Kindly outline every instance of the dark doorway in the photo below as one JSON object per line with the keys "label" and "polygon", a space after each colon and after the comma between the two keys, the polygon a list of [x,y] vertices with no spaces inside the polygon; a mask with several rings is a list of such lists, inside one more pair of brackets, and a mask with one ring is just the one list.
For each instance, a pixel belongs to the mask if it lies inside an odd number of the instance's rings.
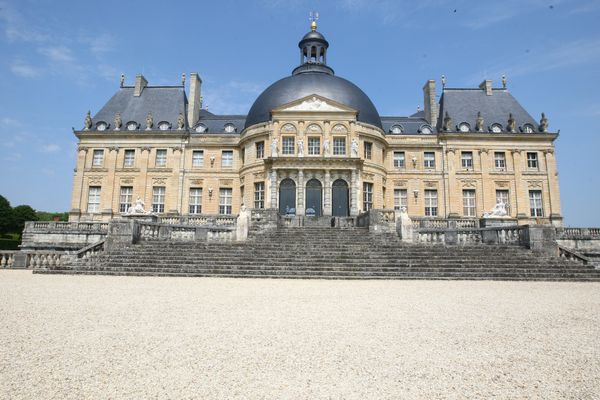
{"label": "dark doorway", "polygon": [[291,179],[287,178],[281,181],[279,191],[279,213],[282,215],[296,215],[296,183]]}
{"label": "dark doorway", "polygon": [[306,184],[306,201],[305,216],[322,216],[322,186],[320,182],[316,179],[310,179]]}
{"label": "dark doorway", "polygon": [[349,194],[348,185],[346,181],[342,179],[338,179],[333,182],[332,189],[332,216],[340,216],[344,217],[349,215]]}

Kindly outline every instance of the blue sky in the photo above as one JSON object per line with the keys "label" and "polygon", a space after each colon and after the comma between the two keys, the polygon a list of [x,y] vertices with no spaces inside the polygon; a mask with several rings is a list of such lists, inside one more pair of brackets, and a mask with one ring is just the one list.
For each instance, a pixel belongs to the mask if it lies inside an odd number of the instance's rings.
{"label": "blue sky", "polygon": [[311,9],[320,12],[319,29],[330,42],[328,61],[338,75],[353,81],[369,95],[382,115],[409,115],[423,102],[422,87],[425,81],[446,74],[449,87],[475,87],[486,77],[499,86],[502,74],[507,74],[509,90],[536,119],[545,111],[552,130],[562,130],[556,144],[563,213],[569,225],[600,226],[599,196],[600,120],[600,0],[506,0],[502,1],[380,0],[306,1],[298,0],[154,2],[142,1],[98,1],[0,0],[0,193],[9,199],[12,205],[25,204],[47,211],[68,211],[77,143],[70,127],[81,128],[86,110],[96,113],[118,88],[120,74],[125,73],[128,85],[142,71],[151,84],[179,84],[181,73],[198,72],[203,80],[203,95],[210,112],[246,114],[256,96],[272,82],[289,74],[299,61],[297,42],[309,28],[308,14]]}

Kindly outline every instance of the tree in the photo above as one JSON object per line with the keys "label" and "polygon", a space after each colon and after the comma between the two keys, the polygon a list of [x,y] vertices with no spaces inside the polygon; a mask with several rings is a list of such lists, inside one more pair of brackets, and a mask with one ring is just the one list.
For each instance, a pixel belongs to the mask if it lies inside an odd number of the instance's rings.
{"label": "tree", "polygon": [[14,232],[15,228],[15,218],[14,213],[9,201],[4,197],[0,194],[0,234],[11,233],[9,232]]}
{"label": "tree", "polygon": [[13,211],[15,223],[15,229],[17,233],[22,234],[26,221],[37,221],[38,219],[36,212],[33,208],[28,205],[20,205],[13,208]]}

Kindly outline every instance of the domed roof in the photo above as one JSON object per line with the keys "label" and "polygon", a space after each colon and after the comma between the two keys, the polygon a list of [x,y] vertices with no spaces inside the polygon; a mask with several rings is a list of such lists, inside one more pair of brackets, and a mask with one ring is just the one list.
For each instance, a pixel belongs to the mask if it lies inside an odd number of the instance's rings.
{"label": "domed roof", "polygon": [[307,40],[317,40],[327,42],[324,36],[319,32],[315,31],[310,31],[312,32],[309,32],[304,36],[300,42],[301,43]]}
{"label": "domed roof", "polygon": [[348,106],[358,111],[357,120],[381,128],[381,120],[378,112],[369,98],[358,86],[347,80],[328,73],[312,71],[306,71],[281,79],[270,86],[256,99],[249,112],[246,121],[246,127],[259,123],[269,121],[271,117],[270,113],[275,108],[310,95],[316,94]]}

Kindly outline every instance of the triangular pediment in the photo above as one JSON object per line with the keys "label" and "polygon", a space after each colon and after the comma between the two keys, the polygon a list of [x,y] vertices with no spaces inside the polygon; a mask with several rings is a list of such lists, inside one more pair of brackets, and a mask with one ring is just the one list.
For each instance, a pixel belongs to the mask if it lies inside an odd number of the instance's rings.
{"label": "triangular pediment", "polygon": [[275,112],[350,112],[354,113],[357,111],[352,108],[316,94],[313,94],[283,105],[273,110]]}

